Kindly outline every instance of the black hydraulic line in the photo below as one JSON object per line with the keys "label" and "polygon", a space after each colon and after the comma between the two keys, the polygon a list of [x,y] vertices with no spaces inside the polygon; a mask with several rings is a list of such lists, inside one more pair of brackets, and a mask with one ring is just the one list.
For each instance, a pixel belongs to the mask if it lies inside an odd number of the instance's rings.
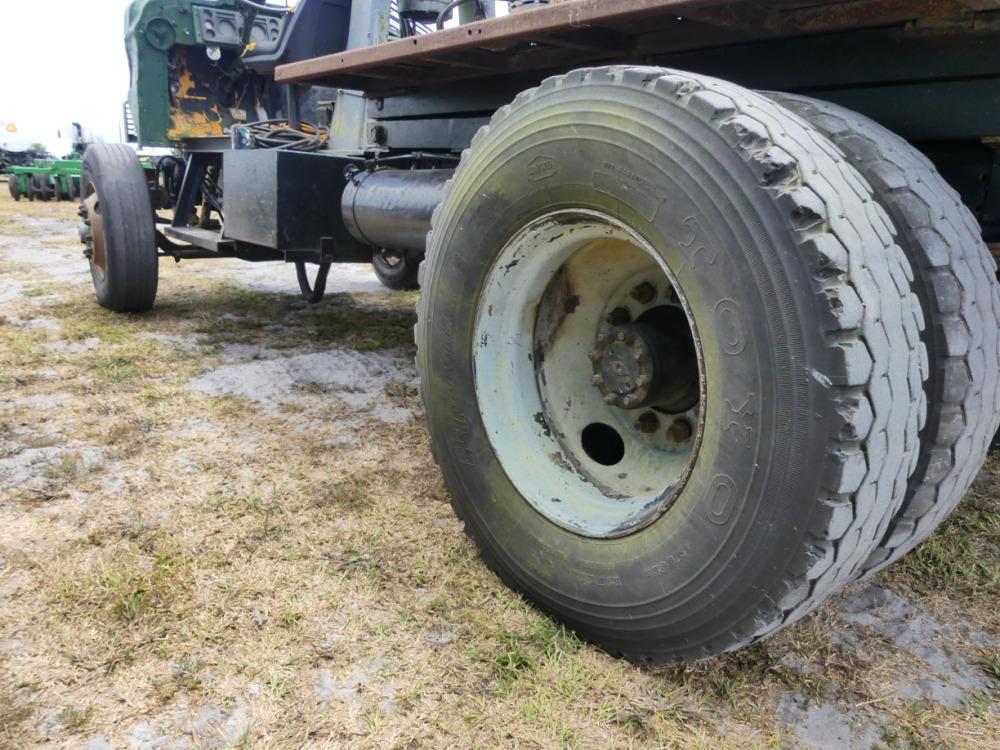
{"label": "black hydraulic line", "polygon": [[381,157],[375,160],[371,160],[373,170],[381,165],[405,161],[409,161],[418,164],[424,160],[431,161],[449,161],[456,162],[460,161],[461,157],[453,154],[416,152],[386,157]]}
{"label": "black hydraulic line", "polygon": [[300,261],[295,263],[296,272],[301,294],[304,299],[311,304],[317,304],[324,298],[328,274],[331,266],[330,262],[319,263],[316,279],[314,283],[310,284],[308,277],[308,273],[306,263]]}
{"label": "black hydraulic line", "polygon": [[328,133],[326,129],[309,122],[300,122],[297,128],[292,126],[287,120],[275,119],[249,123],[238,126],[249,133],[252,137],[254,145],[259,148],[306,151],[315,151],[323,147],[327,141]]}
{"label": "black hydraulic line", "polygon": [[469,2],[475,2],[481,11],[483,6],[480,6],[478,0],[453,0],[438,15],[436,23],[436,29],[440,30],[444,28],[444,24],[453,10]]}
{"label": "black hydraulic line", "polygon": [[235,0],[239,4],[251,8],[258,11],[274,12],[287,13],[291,13],[293,9],[289,7],[284,8],[266,5],[254,2],[251,0]]}

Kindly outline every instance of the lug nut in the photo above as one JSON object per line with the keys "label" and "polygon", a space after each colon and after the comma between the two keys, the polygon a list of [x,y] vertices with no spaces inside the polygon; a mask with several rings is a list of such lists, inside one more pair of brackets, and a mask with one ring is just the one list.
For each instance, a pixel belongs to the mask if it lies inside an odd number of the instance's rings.
{"label": "lug nut", "polygon": [[620,342],[625,342],[626,338],[626,334],[625,331],[619,330],[616,334],[616,340]]}
{"label": "lug nut", "polygon": [[605,318],[607,323],[614,326],[619,326],[631,322],[631,315],[628,309],[624,307],[617,307],[608,313]]}
{"label": "lug nut", "polygon": [[657,292],[656,287],[650,282],[646,281],[641,283],[632,289],[629,296],[641,304],[649,304],[655,299]]}
{"label": "lug nut", "polygon": [[648,411],[640,415],[634,425],[637,430],[645,434],[653,434],[658,431],[660,424],[660,420],[654,412]]}
{"label": "lug nut", "polygon": [[691,424],[685,419],[676,419],[667,430],[667,437],[675,443],[681,443],[686,441],[691,438],[693,432]]}

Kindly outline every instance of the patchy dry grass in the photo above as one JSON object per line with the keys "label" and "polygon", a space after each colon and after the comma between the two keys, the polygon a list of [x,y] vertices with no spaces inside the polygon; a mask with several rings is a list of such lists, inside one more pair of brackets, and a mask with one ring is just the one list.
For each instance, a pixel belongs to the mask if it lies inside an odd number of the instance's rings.
{"label": "patchy dry grass", "polygon": [[17,748],[18,738],[24,738],[23,727],[33,714],[33,710],[26,695],[28,691],[25,686],[19,686],[4,675],[0,680],[0,748]]}
{"label": "patchy dry grass", "polygon": [[[848,715],[877,722],[883,748],[997,747],[995,694],[976,694],[956,710],[925,700],[896,700],[894,687],[913,676],[914,658],[885,636],[837,623],[835,607],[808,618],[773,639],[745,651],[694,665],[638,669],[597,651],[524,603],[483,566],[451,512],[419,418],[388,425],[350,410],[321,389],[301,388],[293,405],[269,411],[237,397],[199,395],[184,386],[192,377],[220,366],[229,345],[254,346],[273,351],[412,349],[413,295],[338,294],[314,309],[290,295],[254,292],[164,263],[160,303],[149,316],[115,316],[96,307],[86,286],[46,278],[3,255],[4,243],[40,240],[45,232],[21,219],[29,207],[0,201],[0,271],[27,290],[0,306],[0,341],[0,398],[14,405],[0,414],[0,444],[53,450],[34,470],[33,494],[0,491],[0,746],[18,748],[40,744],[39,724],[48,721],[52,746],[79,747],[100,734],[125,747],[139,726],[192,747],[438,747],[765,748],[786,746],[795,736],[775,707],[783,694],[800,694],[810,707],[830,702]],[[953,628],[941,638],[975,660],[981,673],[1000,677],[997,649],[962,642],[965,621],[998,639],[998,462],[993,460],[960,512],[929,543],[878,579]],[[387,402],[418,410],[413,385],[393,381],[384,387]],[[67,204],[33,204],[35,218],[72,220]],[[56,408],[36,404],[62,396]]]}
{"label": "patchy dry grass", "polygon": [[959,601],[964,608],[985,611],[1000,602],[1000,491],[1000,458],[995,453],[984,468],[982,481],[977,482],[956,512],[923,544],[892,569],[890,575],[902,581],[917,593],[928,596],[944,592]]}

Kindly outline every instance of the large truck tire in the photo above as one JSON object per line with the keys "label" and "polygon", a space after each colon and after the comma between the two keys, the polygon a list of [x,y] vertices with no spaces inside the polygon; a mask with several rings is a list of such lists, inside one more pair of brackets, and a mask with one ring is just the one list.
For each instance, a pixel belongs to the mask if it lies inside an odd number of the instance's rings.
{"label": "large truck tire", "polygon": [[86,249],[97,299],[103,307],[118,312],[147,312],[154,304],[158,282],[158,262],[154,217],[145,174],[133,150],[122,144],[94,144],[89,147],[84,155],[81,180],[82,198],[80,213],[84,223],[81,233]]}
{"label": "large truck tire", "polygon": [[501,579],[582,636],[637,663],[695,659],[742,647],[795,621],[857,575],[898,510],[917,457],[926,356],[920,337],[922,318],[908,261],[893,239],[891,222],[857,172],[817,129],[761,95],[710,77],[655,68],[613,67],[574,71],[520,95],[477,134],[434,217],[422,273],[417,328],[418,364],[433,450],[465,530]]}
{"label": "large truck tire", "polygon": [[8,188],[10,196],[16,201],[20,201],[22,194],[20,189],[19,178],[16,174],[8,174],[7,178],[8,180]]}
{"label": "large truck tire", "polygon": [[769,96],[825,133],[872,185],[876,198],[894,220],[899,242],[915,270],[915,290],[923,306],[926,323],[923,338],[931,365],[925,388],[928,407],[926,423],[921,432],[920,455],[903,504],[884,537],[864,567],[863,574],[872,574],[898,559],[925,540],[962,500],[983,462],[1000,421],[1000,291],[996,281],[996,265],[985,244],[976,219],[927,158],[900,137],[862,115],[834,104],[799,96],[774,93]]}

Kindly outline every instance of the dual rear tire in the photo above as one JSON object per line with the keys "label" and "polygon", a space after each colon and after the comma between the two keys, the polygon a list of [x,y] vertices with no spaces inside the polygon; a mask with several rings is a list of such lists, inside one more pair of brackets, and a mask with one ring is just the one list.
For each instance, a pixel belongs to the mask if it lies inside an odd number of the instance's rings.
{"label": "dual rear tire", "polygon": [[[960,495],[985,453],[985,434],[997,423],[995,329],[1000,316],[995,285],[970,233],[957,240],[976,261],[976,308],[985,311],[966,357],[954,341],[941,349],[923,325],[947,327],[936,313],[926,315],[913,268],[931,267],[913,255],[913,243],[896,239],[899,218],[880,191],[816,124],[760,94],[708,77],[660,69],[618,67],[570,72],[521,95],[476,136],[435,216],[423,271],[417,330],[418,364],[434,452],[466,530],[503,580],[581,635],[640,663],[699,658],[741,647],[800,618],[845,584],[903,553]],[[969,389],[945,377],[949,399],[989,405],[951,465],[956,477],[940,476],[941,421],[956,429],[937,387],[923,385],[945,353],[971,363]],[[928,506],[920,491],[932,475],[936,488],[927,523],[909,521]]]}
{"label": "dual rear tire", "polygon": [[925,385],[928,413],[920,435],[921,445],[917,465],[910,477],[903,505],[864,565],[863,575],[870,575],[902,557],[930,535],[963,498],[982,463],[997,428],[1000,409],[1000,297],[996,280],[996,265],[982,239],[980,227],[972,214],[927,158],[900,137],[862,115],[830,103],[788,94],[768,94],[772,99],[812,124],[834,142],[872,186],[876,198],[892,218],[898,241],[912,264],[915,292],[920,300],[926,323],[922,337],[928,353],[929,369]]}

